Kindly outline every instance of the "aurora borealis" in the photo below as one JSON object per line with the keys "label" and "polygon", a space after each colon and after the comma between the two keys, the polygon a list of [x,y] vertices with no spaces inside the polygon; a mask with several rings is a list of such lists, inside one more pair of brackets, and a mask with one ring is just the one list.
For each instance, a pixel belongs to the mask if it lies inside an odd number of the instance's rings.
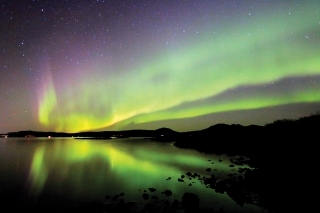
{"label": "aurora borealis", "polygon": [[72,132],[93,130],[156,129],[164,126],[179,131],[185,131],[204,128],[217,123],[235,123],[245,125],[256,124],[261,125],[279,119],[307,116],[320,110],[320,2],[316,0],[305,1],[291,0],[264,0],[222,1],[218,0],[168,1],[101,1],[57,1],[49,2],[41,1],[2,1],[0,15],[1,19],[0,30],[0,133],[30,129],[35,130]]}

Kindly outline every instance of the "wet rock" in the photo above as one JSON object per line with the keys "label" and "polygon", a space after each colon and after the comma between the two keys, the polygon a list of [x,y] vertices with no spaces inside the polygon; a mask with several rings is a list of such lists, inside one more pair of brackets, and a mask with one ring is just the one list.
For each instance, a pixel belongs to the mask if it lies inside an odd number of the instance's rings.
{"label": "wet rock", "polygon": [[228,187],[225,181],[218,181],[220,182],[216,182],[215,189],[216,192],[221,193],[223,194],[227,189]]}
{"label": "wet rock", "polygon": [[225,213],[224,209],[220,207],[218,211],[216,212],[219,213]]}
{"label": "wet rock", "polygon": [[245,179],[240,175],[236,178],[240,181],[243,181]]}
{"label": "wet rock", "polygon": [[172,212],[170,208],[170,202],[167,200],[163,202],[161,206],[158,207],[158,211],[159,213],[162,212]]}
{"label": "wet rock", "polygon": [[199,207],[200,201],[197,195],[192,193],[184,193],[183,197],[182,198],[181,205],[185,213],[191,213],[197,212],[199,211]]}
{"label": "wet rock", "polygon": [[231,162],[237,165],[243,165],[245,159],[243,158],[245,157],[241,157],[237,158],[234,158],[230,159],[230,163]]}
{"label": "wet rock", "polygon": [[229,196],[231,198],[239,205],[243,207],[243,206],[246,201],[246,195],[244,193],[242,185],[237,183],[232,183],[227,190],[227,193]]}
{"label": "wet rock", "polygon": [[172,195],[172,191],[170,190],[166,190],[162,193],[165,194],[167,196],[171,196]]}
{"label": "wet rock", "polygon": [[155,192],[157,190],[154,188],[148,188],[150,192]]}
{"label": "wet rock", "polygon": [[200,178],[200,175],[196,173],[194,173],[193,176],[195,179],[196,177]]}
{"label": "wet rock", "polygon": [[170,206],[170,202],[167,200],[164,201],[164,206]]}
{"label": "wet rock", "polygon": [[[118,200],[108,203],[104,205],[103,205],[102,209],[103,211],[112,212],[117,212],[121,211],[122,212],[126,212],[128,211],[128,207],[126,207],[126,206],[123,199],[118,199]],[[89,210],[88,208],[88,211],[79,211],[82,212],[97,212],[93,210],[95,209],[91,209]]]}
{"label": "wet rock", "polygon": [[112,198],[112,200],[117,200],[119,197],[119,195],[114,195]]}
{"label": "wet rock", "polygon": [[118,205],[124,205],[125,203],[123,199],[119,199],[118,201]]}
{"label": "wet rock", "polygon": [[177,199],[175,199],[172,204],[172,206],[171,204],[172,209],[176,210],[180,209],[179,202]]}
{"label": "wet rock", "polygon": [[153,203],[148,203],[146,204],[145,204],[144,208],[144,212],[156,212],[156,205]]}
{"label": "wet rock", "polygon": [[115,208],[113,203],[106,203],[105,205],[104,203],[103,210],[112,212],[114,208]]}
{"label": "wet rock", "polygon": [[211,177],[204,179],[204,182],[203,183],[207,186],[211,188],[215,188],[216,183],[217,179],[213,174]]}
{"label": "wet rock", "polygon": [[149,195],[145,193],[141,196],[146,200],[150,199],[149,198]]}
{"label": "wet rock", "polygon": [[134,204],[135,206],[137,202],[131,201],[129,203],[128,201],[125,205],[128,207],[126,208],[130,208],[134,206]]}

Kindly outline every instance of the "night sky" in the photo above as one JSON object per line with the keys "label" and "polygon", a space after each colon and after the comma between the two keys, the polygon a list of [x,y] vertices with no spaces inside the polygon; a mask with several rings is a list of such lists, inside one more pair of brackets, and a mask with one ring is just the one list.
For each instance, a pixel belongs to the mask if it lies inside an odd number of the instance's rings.
{"label": "night sky", "polygon": [[185,131],[202,129],[218,123],[249,125],[253,124],[264,125],[278,119],[295,119],[319,112],[320,108],[320,0],[301,1],[295,0],[160,0],[113,0],[17,1],[5,0],[0,3],[0,133],[23,130],[76,132],[81,131],[170,128],[177,131]]}

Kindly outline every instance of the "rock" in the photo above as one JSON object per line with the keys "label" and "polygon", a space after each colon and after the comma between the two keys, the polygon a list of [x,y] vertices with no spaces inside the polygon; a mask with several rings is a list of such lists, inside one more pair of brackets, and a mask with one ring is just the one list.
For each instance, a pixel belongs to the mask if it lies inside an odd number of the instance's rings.
{"label": "rock", "polygon": [[144,210],[143,212],[156,212],[156,205],[152,203],[147,203],[146,205],[145,203]]}
{"label": "rock", "polygon": [[245,179],[240,175],[236,178],[240,181],[243,181]]}
{"label": "rock", "polygon": [[216,212],[219,213],[225,213],[224,209],[220,207],[218,211]]}
{"label": "rock", "polygon": [[112,198],[112,200],[117,200],[119,197],[119,195],[114,195]]}
{"label": "rock", "polygon": [[184,193],[183,197],[182,198],[181,205],[185,213],[192,213],[197,212],[199,211],[199,207],[200,201],[197,195],[192,193]]}
{"label": "rock", "polygon": [[196,177],[200,178],[200,175],[196,173],[193,174],[194,179]]}
{"label": "rock", "polygon": [[216,192],[221,193],[223,194],[227,189],[228,188],[225,181],[218,181],[220,182],[216,182],[215,189]]}
{"label": "rock", "polygon": [[165,190],[163,193],[167,196],[171,196],[172,195],[172,191],[170,190]]}
{"label": "rock", "polygon": [[149,198],[149,195],[145,193],[141,196],[146,200],[150,199]]}
{"label": "rock", "polygon": [[227,193],[229,196],[231,198],[239,205],[243,207],[243,206],[246,201],[246,195],[244,193],[243,189],[240,184],[234,183],[232,184],[231,184],[227,191]]}
{"label": "rock", "polygon": [[131,201],[132,202],[127,202],[125,205],[129,208],[130,208],[135,205],[136,205],[137,202]]}
{"label": "rock", "polygon": [[157,190],[154,188],[148,188],[150,192],[155,192]]}
{"label": "rock", "polygon": [[172,204],[171,206],[173,210],[174,209],[176,210],[180,209],[179,202],[177,199],[175,199]]}
{"label": "rock", "polygon": [[211,168],[207,168],[206,171],[209,172],[211,171]]}
{"label": "rock", "polygon": [[184,180],[179,178],[178,179],[179,182],[184,182]]}
{"label": "rock", "polygon": [[204,179],[204,182],[203,183],[209,187],[211,188],[215,188],[215,186],[217,179],[213,174],[210,178],[208,178]]}

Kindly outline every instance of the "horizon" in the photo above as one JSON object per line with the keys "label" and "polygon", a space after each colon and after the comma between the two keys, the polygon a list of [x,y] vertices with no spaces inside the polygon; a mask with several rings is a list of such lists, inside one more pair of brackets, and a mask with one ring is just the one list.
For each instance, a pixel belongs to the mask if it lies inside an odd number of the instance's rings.
{"label": "horizon", "polygon": [[90,131],[70,132],[66,132],[60,131],[62,132],[50,131],[51,130],[47,131],[30,130],[25,130],[13,131],[5,133],[0,133],[0,137],[6,135],[10,133],[29,132],[44,133],[60,133],[65,134],[63,133],[69,134],[90,133],[111,132],[140,131],[156,131],[162,129],[168,129],[178,133],[195,132],[203,130],[219,125],[223,125],[230,126],[234,125],[238,126],[247,127],[253,126],[264,127],[268,125],[276,123],[279,121],[290,121],[297,122],[302,119],[307,118],[316,117],[320,116],[320,111],[317,111],[316,113],[305,116],[295,119],[287,119],[287,118],[275,120],[273,122],[267,123],[264,125],[259,125],[253,124],[247,125],[243,125],[235,123],[231,124],[222,123],[218,123],[205,127],[201,129],[197,129],[185,131],[178,131],[164,126],[156,128],[157,129],[135,129],[115,130],[101,130],[93,131],[95,130]]}
{"label": "horizon", "polygon": [[91,1],[58,1],[51,2],[37,2],[19,3],[5,0],[2,4],[2,19],[0,27],[0,132],[15,132],[24,129],[36,129],[43,132],[121,131],[136,129],[153,130],[161,126],[180,132],[195,131],[220,123],[263,126],[276,120],[287,119],[295,119],[315,113],[320,110],[320,74],[319,21],[320,1],[276,0],[266,1],[262,0],[238,2],[234,0],[226,2],[214,1],[186,1],[134,2],[127,0],[119,2]]}

